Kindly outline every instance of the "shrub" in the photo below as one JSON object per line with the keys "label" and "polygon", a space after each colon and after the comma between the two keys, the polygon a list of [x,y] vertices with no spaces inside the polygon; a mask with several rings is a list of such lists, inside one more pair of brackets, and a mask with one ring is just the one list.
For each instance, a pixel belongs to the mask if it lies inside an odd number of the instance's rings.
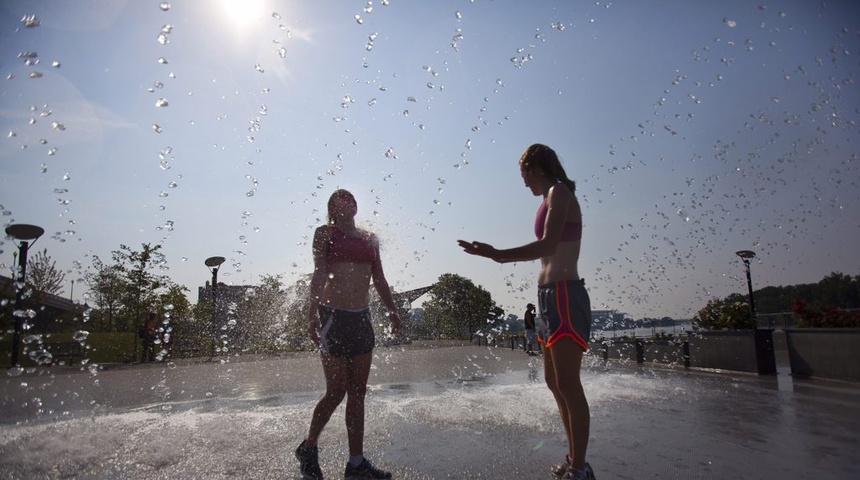
{"label": "shrub", "polygon": [[860,310],[850,311],[842,310],[832,305],[828,306],[819,305],[810,307],[804,299],[797,299],[790,305],[790,310],[800,317],[798,324],[799,327],[821,328],[856,328],[860,327]]}

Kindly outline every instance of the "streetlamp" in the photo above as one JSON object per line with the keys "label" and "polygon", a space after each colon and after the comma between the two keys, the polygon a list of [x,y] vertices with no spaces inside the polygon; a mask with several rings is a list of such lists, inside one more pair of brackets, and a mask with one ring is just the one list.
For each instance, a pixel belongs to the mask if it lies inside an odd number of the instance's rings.
{"label": "streetlamp", "polygon": [[754,304],[753,290],[751,281],[750,264],[751,259],[755,258],[756,254],[752,251],[748,250],[741,250],[736,252],[736,255],[741,258],[745,266],[745,270],[748,286],[749,300],[751,313],[754,320],[756,317],[756,312]]}
{"label": "streetlamp", "polygon": [[21,224],[12,224],[6,227],[5,232],[8,236],[13,238],[19,241],[19,263],[16,289],[15,308],[13,314],[13,321],[14,325],[11,358],[11,366],[14,367],[18,365],[18,359],[21,330],[23,329],[23,323],[21,310],[26,279],[26,267],[28,250],[35,241],[44,234],[44,229],[35,225]]}
{"label": "streetlamp", "polygon": [[[211,293],[212,301],[212,306],[210,322],[211,333],[216,334],[216,317],[217,295],[217,274],[221,264],[225,263],[225,258],[221,256],[214,256],[206,259],[204,264],[208,267],[212,274],[212,289]],[[218,347],[217,342],[217,336],[216,339],[216,343],[213,347],[214,350]],[[215,350],[216,353],[219,350]]]}

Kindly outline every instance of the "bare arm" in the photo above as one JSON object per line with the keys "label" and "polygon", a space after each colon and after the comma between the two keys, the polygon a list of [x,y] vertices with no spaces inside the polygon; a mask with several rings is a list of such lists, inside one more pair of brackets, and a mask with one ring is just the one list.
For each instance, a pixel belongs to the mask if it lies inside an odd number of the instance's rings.
{"label": "bare arm", "polygon": [[308,318],[308,331],[315,344],[319,345],[319,336],[320,322],[318,310],[320,301],[320,296],[327,280],[328,272],[327,253],[330,236],[330,232],[329,227],[325,226],[316,229],[313,240],[313,247],[314,271],[311,279],[310,288]]}
{"label": "bare arm", "polygon": [[458,243],[467,253],[489,258],[500,263],[535,260],[544,257],[553,256],[560,242],[564,226],[572,199],[572,192],[564,187],[552,186],[549,191],[547,198],[548,213],[545,221],[543,237],[532,242],[516,247],[499,250],[488,244],[476,241],[470,242],[458,239]]}

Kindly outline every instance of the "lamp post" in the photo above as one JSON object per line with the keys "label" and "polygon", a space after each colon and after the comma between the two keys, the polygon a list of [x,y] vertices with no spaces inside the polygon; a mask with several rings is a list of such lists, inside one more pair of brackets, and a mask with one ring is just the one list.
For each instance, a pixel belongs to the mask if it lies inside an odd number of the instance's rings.
{"label": "lamp post", "polygon": [[[214,256],[206,259],[204,264],[208,267],[212,274],[212,289],[211,293],[212,301],[212,306],[210,322],[210,327],[214,337],[216,333],[216,318],[217,296],[217,276],[220,265],[225,262],[225,258],[220,256]],[[218,352],[217,337],[216,337],[216,342],[213,348],[213,355]]]}
{"label": "lamp post", "polygon": [[751,281],[750,262],[756,256],[754,252],[749,250],[741,250],[735,253],[742,259],[745,266],[745,271],[747,280],[749,297],[750,309],[754,320],[756,316],[756,312],[754,303],[753,290]]}
{"label": "lamp post", "polygon": [[21,310],[26,279],[26,267],[28,250],[36,240],[44,234],[44,229],[35,225],[21,224],[12,224],[6,227],[5,233],[9,236],[19,241],[18,245],[19,251],[19,265],[17,273],[16,292],[15,305],[13,315],[13,325],[14,323],[11,357],[11,366],[15,368],[18,364],[19,347],[21,332],[23,328],[23,323]]}

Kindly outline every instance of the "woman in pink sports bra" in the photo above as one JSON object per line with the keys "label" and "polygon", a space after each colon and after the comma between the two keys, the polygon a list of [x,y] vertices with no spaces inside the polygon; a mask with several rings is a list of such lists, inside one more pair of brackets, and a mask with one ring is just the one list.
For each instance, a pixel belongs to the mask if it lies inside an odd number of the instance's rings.
{"label": "woman in pink sports bra", "polygon": [[590,411],[581,382],[580,373],[583,354],[588,348],[591,324],[590,301],[577,267],[580,251],[582,231],[582,216],[580,206],[575,194],[575,183],[568,178],[555,152],[547,145],[533,144],[526,149],[519,161],[520,170],[525,184],[535,196],[542,196],[543,200],[536,215],[535,228],[536,240],[527,244],[507,249],[497,249],[487,243],[458,240],[458,244],[469,254],[486,257],[500,263],[540,260],[537,328],[539,341],[544,344],[544,368],[545,380],[556,401],[567,438],[569,451],[563,462],[550,468],[555,477],[566,479],[594,479],[594,472],[585,460],[590,427]]}
{"label": "woman in pink sports bra", "polygon": [[321,480],[323,475],[319,465],[317,441],[329,419],[345,397],[347,398],[345,415],[350,457],[347,461],[344,478],[358,478],[389,479],[391,474],[374,466],[363,454],[365,396],[375,340],[369,307],[369,291],[371,282],[388,310],[392,334],[399,333],[400,319],[394,299],[384,274],[379,253],[378,241],[374,235],[356,227],[357,202],[352,194],[345,190],[336,190],[328,201],[328,223],[316,229],[313,240],[314,272],[311,280],[308,317],[309,321],[308,333],[319,348],[327,389],[314,409],[307,436],[295,451],[303,480]]}

